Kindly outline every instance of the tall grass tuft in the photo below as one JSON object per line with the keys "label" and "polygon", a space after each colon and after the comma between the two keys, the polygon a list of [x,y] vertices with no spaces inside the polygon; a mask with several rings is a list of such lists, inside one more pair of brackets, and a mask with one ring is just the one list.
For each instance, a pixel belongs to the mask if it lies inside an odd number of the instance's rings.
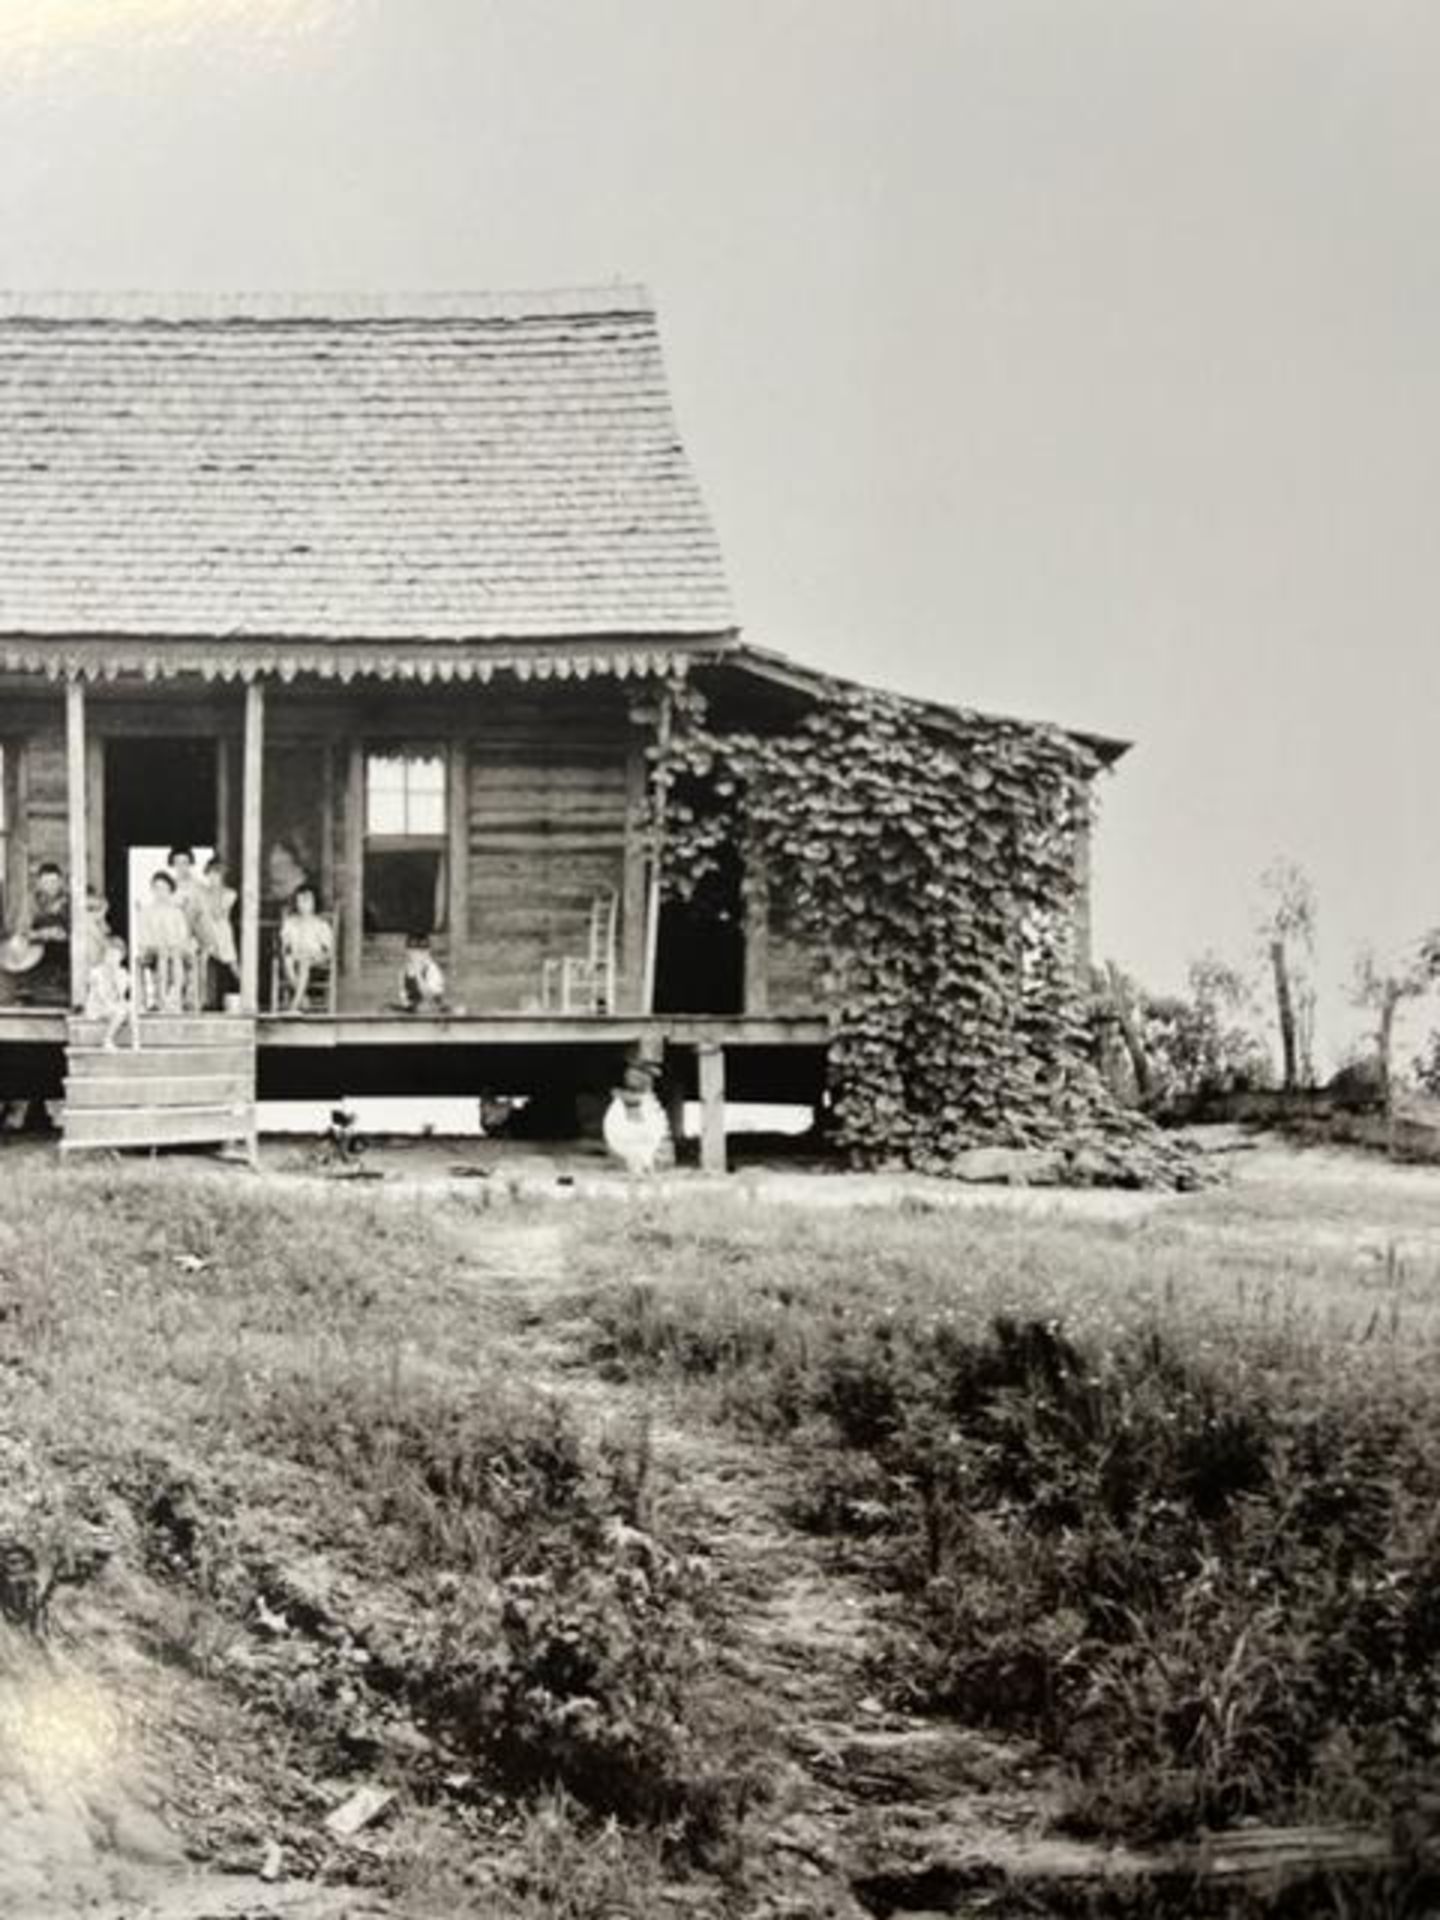
{"label": "tall grass tuft", "polygon": [[[587,1297],[593,1353],[621,1372],[683,1380],[720,1417],[791,1445],[808,1478],[805,1517],[864,1551],[902,1598],[901,1625],[876,1664],[898,1702],[1041,1740],[1068,1768],[1070,1821],[1078,1829],[1160,1837],[1249,1818],[1381,1817],[1421,1789],[1440,1736],[1440,1390],[1424,1337],[1403,1346],[1395,1270],[1377,1277],[1397,1303],[1389,1334],[1375,1328],[1373,1299],[1339,1326],[1313,1263],[1260,1262],[1237,1296],[1228,1245],[1212,1260],[1160,1238],[1148,1273],[1143,1235],[1118,1246],[1050,1230],[947,1236],[907,1227],[924,1257],[886,1273],[875,1235],[812,1235],[802,1249],[786,1226],[706,1282],[704,1224],[692,1242],[672,1235],[670,1272],[596,1283]],[[1097,1242],[1115,1277],[1109,1292],[1097,1284]],[[1060,1265],[1067,1245],[1080,1255],[1071,1283]]]}

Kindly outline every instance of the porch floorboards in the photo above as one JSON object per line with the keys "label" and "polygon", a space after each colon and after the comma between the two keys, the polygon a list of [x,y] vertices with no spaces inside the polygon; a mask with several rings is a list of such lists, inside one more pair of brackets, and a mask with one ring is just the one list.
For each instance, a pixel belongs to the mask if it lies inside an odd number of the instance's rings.
{"label": "porch floorboards", "polygon": [[[293,1016],[261,1014],[256,1024],[259,1048],[323,1049],[376,1046],[525,1046],[628,1045],[649,1042],[686,1046],[825,1047],[830,1039],[829,1023],[819,1015],[669,1015],[505,1014],[430,1016],[380,1012]],[[0,1008],[0,1043],[65,1044],[68,1014],[61,1008]]]}

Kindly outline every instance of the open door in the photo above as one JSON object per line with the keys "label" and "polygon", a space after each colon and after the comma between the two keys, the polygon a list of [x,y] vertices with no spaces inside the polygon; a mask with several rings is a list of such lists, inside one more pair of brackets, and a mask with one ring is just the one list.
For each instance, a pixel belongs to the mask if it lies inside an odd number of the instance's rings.
{"label": "open door", "polygon": [[659,924],[655,1000],[656,1013],[731,1015],[743,1012],[745,988],[745,943],[740,858],[732,847],[722,851],[718,872],[707,876],[694,900],[667,899],[662,906]]}
{"label": "open door", "polygon": [[155,849],[161,866],[170,847],[186,846],[198,851],[221,845],[219,742],[212,738],[109,738],[104,741],[104,870],[110,925],[118,930],[130,927],[132,849]]}

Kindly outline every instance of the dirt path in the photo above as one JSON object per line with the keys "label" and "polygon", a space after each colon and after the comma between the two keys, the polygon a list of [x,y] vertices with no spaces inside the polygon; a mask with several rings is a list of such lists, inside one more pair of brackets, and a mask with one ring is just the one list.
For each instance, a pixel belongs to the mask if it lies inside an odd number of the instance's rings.
{"label": "dirt path", "polygon": [[553,1215],[480,1225],[471,1239],[469,1277],[499,1357],[530,1385],[560,1397],[589,1430],[648,1428],[654,1458],[657,1517],[668,1534],[705,1547],[719,1599],[720,1664],[737,1718],[753,1727],[771,1756],[769,1798],[746,1822],[740,1883],[744,1920],[859,1920],[874,1913],[952,1911],[960,1890],[1055,1866],[1061,1854],[1081,1870],[1096,1850],[1028,1841],[1048,1812],[1045,1784],[1032,1755],[964,1729],[889,1712],[877,1695],[884,1681],[871,1665],[887,1625],[884,1595],[840,1562],[832,1545],[795,1523],[795,1474],[778,1450],[751,1444],[686,1411],[679,1392],[654,1393],[604,1379],[586,1364],[564,1312],[569,1224]]}

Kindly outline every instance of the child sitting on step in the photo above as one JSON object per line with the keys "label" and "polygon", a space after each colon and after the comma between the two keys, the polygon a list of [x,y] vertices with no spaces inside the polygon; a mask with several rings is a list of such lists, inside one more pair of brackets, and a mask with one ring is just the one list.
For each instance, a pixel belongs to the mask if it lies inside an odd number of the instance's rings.
{"label": "child sitting on step", "polygon": [[108,1051],[116,1050],[120,1033],[128,1027],[132,1044],[137,1042],[130,974],[126,965],[127,943],[117,935],[107,935],[102,956],[91,969],[88,978],[85,1010],[87,1018],[104,1022],[102,1046]]}

